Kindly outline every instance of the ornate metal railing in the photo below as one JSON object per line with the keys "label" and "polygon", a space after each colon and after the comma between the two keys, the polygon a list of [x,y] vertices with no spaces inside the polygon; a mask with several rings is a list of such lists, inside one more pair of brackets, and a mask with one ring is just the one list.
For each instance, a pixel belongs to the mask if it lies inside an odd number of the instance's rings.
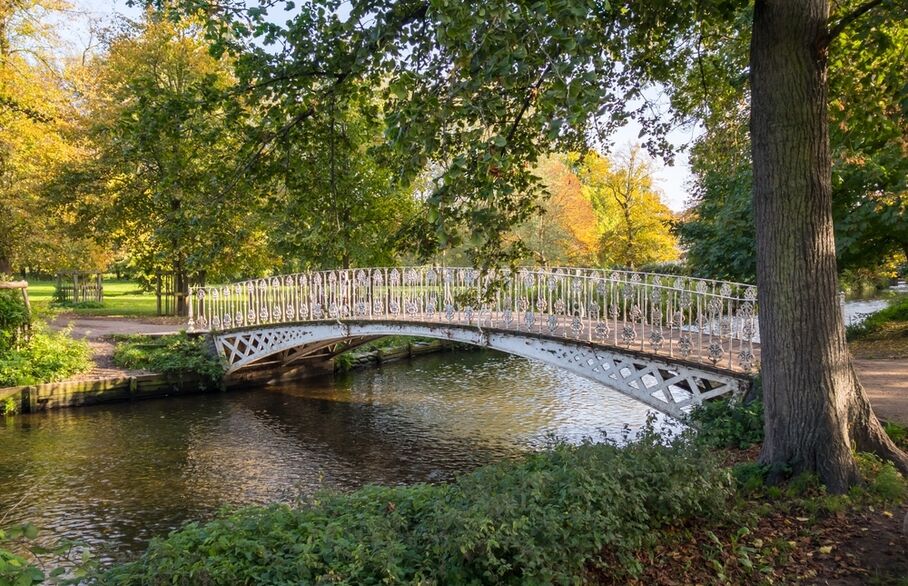
{"label": "ornate metal railing", "polygon": [[422,266],[319,271],[254,279],[227,285],[193,288],[190,293],[189,329],[212,331],[293,322],[327,320],[385,320],[431,322],[530,332],[541,335],[578,339],[738,370],[751,371],[757,359],[755,341],[758,335],[756,289],[751,285],[687,277],[623,271],[565,268],[544,269],[531,267],[485,271],[464,267],[440,267]]}

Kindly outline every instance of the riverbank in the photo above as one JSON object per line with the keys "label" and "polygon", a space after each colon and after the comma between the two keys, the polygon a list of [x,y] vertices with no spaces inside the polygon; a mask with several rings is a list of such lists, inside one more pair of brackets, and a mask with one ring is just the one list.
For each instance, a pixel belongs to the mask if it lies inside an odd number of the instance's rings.
{"label": "riverbank", "polygon": [[795,583],[854,585],[900,585],[908,570],[908,542],[900,527],[908,511],[905,480],[891,467],[863,454],[859,459],[865,483],[844,496],[829,496],[812,476],[797,477],[784,486],[764,486],[760,469],[750,462],[759,448],[717,451],[691,435],[671,438],[650,431],[623,448],[608,444],[562,445],[517,461],[493,465],[444,484],[391,487],[372,486],[348,494],[324,493],[307,503],[241,510],[205,524],[193,524],[152,543],[147,552],[135,561],[114,567],[98,575],[100,584],[155,584],[159,583],[264,584],[339,582],[358,583],[565,583],[660,585],[723,583]]}
{"label": "riverbank", "polygon": [[389,344],[380,344],[378,348],[366,347],[362,350],[340,355],[339,362],[334,359],[312,361],[287,369],[279,365],[253,366],[218,380],[210,373],[192,369],[152,372],[153,368],[130,368],[117,363],[114,356],[118,345],[150,336],[149,340],[162,340],[171,335],[162,331],[125,338],[112,335],[103,327],[99,333],[84,327],[79,333],[91,342],[95,355],[95,366],[92,370],[59,382],[0,388],[0,402],[4,413],[35,413],[48,410],[219,391],[233,390],[299,381],[340,371],[372,367],[385,363],[455,349],[455,344],[446,341],[434,340],[404,341],[394,340]]}

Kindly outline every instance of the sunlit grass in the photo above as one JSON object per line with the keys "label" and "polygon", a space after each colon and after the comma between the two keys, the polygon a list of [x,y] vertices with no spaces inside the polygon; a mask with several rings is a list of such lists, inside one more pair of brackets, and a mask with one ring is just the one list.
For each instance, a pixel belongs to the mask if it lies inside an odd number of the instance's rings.
{"label": "sunlit grass", "polygon": [[[157,314],[156,296],[152,293],[143,292],[137,282],[124,280],[107,280],[103,281],[104,295],[103,307],[67,307],[66,310],[80,315],[97,316],[152,316]],[[39,310],[48,308],[53,300],[55,281],[50,280],[29,281],[29,297],[34,306]]]}

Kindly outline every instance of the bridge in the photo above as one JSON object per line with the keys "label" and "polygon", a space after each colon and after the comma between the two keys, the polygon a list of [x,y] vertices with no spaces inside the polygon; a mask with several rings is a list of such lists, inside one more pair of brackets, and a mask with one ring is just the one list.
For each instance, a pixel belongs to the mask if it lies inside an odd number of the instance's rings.
{"label": "bridge", "polygon": [[266,361],[288,365],[313,357],[330,357],[379,337],[394,335],[429,337],[481,346],[551,364],[613,388],[671,416],[679,417],[698,404],[719,397],[738,397],[746,392],[759,357],[756,289],[752,285],[680,276],[614,270],[530,267],[481,271],[475,268],[420,266],[318,271],[256,279],[219,286],[197,287],[190,290],[189,330],[208,332],[229,373]]}

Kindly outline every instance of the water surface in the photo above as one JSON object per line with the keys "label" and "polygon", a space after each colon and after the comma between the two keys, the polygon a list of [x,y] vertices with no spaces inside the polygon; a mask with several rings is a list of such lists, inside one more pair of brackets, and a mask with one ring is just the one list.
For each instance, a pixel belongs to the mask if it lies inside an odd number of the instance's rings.
{"label": "water surface", "polygon": [[307,381],[288,386],[82,408],[0,419],[0,514],[7,513],[6,523],[29,520],[46,529],[43,536],[84,540],[101,559],[126,558],[142,550],[149,539],[190,521],[209,518],[223,507],[295,500],[322,488],[353,489],[367,483],[398,484],[442,481],[481,465],[540,448],[554,437],[575,441],[607,433],[619,437],[625,425],[635,430],[644,423],[648,408],[608,388],[549,366],[493,352],[445,352],[329,378]]}

